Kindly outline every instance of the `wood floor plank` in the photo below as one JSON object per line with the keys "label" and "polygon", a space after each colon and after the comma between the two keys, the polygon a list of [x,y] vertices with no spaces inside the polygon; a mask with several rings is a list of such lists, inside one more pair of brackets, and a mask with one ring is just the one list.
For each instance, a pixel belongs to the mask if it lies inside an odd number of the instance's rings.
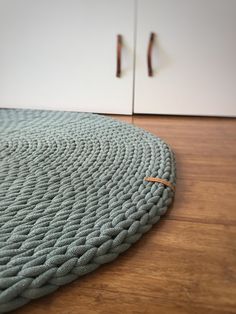
{"label": "wood floor plank", "polygon": [[190,180],[178,179],[176,193],[173,205],[167,213],[166,217],[173,219],[195,221],[228,225],[236,225],[236,198],[235,194],[236,188],[236,183],[229,183],[209,181],[205,181],[189,179]]}
{"label": "wood floor plank", "polygon": [[204,313],[213,314],[225,314],[230,312],[223,311],[216,309],[212,310],[208,308],[204,308],[188,303],[181,305],[173,301],[169,302],[165,299],[155,298],[138,295],[130,293],[129,294],[125,293],[84,288],[83,291],[72,291],[72,293],[76,292],[76,296],[65,290],[62,290],[60,295],[56,293],[57,300],[54,302],[51,297],[40,299],[43,304],[34,302],[34,307],[30,306],[25,307],[25,312],[20,310],[14,312],[15,314],[26,313],[34,313],[38,314],[53,313],[57,314],[61,313],[70,314],[109,314],[113,313],[136,314],[165,314],[169,313],[182,314],[206,314]]}

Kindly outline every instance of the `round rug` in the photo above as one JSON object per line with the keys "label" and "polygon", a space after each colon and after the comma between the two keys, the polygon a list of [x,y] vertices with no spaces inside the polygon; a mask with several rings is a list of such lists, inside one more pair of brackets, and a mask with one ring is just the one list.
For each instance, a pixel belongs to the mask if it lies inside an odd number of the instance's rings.
{"label": "round rug", "polygon": [[170,147],[159,138],[139,128],[104,116],[87,113],[0,109],[0,312],[6,312],[21,306],[33,299],[49,294],[60,286],[69,283],[77,278],[94,270],[102,264],[112,261],[121,253],[125,251],[156,223],[166,211],[174,196],[175,176],[175,161]]}

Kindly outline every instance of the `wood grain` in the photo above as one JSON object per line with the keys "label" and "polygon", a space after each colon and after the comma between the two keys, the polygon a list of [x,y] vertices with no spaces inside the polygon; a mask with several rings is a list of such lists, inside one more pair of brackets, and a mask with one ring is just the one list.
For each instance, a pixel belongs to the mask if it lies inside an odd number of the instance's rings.
{"label": "wood grain", "polygon": [[61,313],[72,314],[79,313],[84,314],[107,313],[140,313],[155,314],[174,313],[178,314],[197,313],[236,313],[236,156],[236,120],[232,119],[215,118],[148,116],[137,116],[129,117],[115,116],[115,118],[140,126],[166,140],[172,147],[176,154],[178,174],[176,196],[173,204],[165,217],[137,243],[115,261],[102,267],[96,271],[60,289],[49,296],[36,300],[14,312],[16,314],[26,314]]}

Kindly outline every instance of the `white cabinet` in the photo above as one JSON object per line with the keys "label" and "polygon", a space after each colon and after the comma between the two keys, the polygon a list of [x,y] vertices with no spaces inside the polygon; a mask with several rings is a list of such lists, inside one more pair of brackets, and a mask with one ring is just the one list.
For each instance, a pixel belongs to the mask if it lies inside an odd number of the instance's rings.
{"label": "white cabinet", "polygon": [[[134,0],[98,0],[0,0],[0,107],[47,109],[132,114],[133,81]],[[117,56],[117,34],[122,34],[121,67],[121,78],[116,78]]]}
{"label": "white cabinet", "polygon": [[[81,0],[0,0],[0,107],[14,108],[15,107],[126,114],[139,113],[232,116],[236,115],[236,0]],[[147,60],[149,50],[149,64],[153,69],[153,76],[148,76]],[[119,51],[121,63],[121,77],[115,76],[119,65]],[[149,38],[152,32],[156,35],[149,46]],[[119,47],[117,40],[121,34],[122,45]]]}
{"label": "white cabinet", "polygon": [[[203,115],[236,116],[236,0],[138,0],[136,58],[134,112],[141,113]],[[155,32],[155,37],[151,54],[153,70],[153,76],[149,78],[147,70],[147,51],[150,32]]]}

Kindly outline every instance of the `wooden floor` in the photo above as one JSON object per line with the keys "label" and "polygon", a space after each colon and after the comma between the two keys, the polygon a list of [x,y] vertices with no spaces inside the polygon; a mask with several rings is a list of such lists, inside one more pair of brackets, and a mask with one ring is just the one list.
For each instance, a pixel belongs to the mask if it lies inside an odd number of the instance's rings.
{"label": "wooden floor", "polygon": [[139,115],[132,117],[115,116],[115,118],[129,122],[148,130],[161,137],[170,144],[175,152],[177,161],[177,188],[175,200],[167,215],[144,236],[141,240],[115,261],[102,267],[96,271],[66,286],[62,287],[56,292],[46,297],[34,301],[13,313],[18,314],[40,314],[45,313],[52,314],[84,314],[97,313],[101,314],[136,313],[158,314],[167,313],[208,313],[236,313],[236,119],[185,117],[145,116]]}

